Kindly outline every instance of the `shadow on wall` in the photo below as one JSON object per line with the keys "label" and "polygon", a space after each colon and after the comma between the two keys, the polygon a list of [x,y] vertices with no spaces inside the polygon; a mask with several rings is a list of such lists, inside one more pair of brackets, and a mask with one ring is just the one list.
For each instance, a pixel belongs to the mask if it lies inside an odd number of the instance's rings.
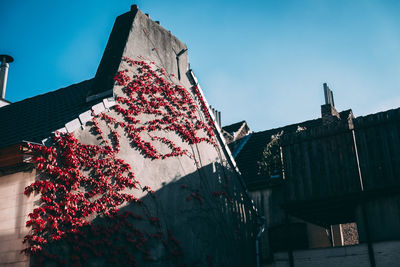
{"label": "shadow on wall", "polygon": [[[32,258],[33,263],[48,265],[61,264],[104,266],[114,265],[141,266],[255,266],[255,254],[256,216],[250,208],[251,204],[247,198],[239,192],[244,192],[233,172],[229,172],[225,166],[215,163],[203,167],[197,171],[164,185],[161,189],[155,192],[150,192],[143,198],[120,209],[119,214],[104,218],[96,218],[91,224],[65,236],[61,240],[53,242],[46,246],[41,256]],[[225,187],[225,191],[220,190]]]}

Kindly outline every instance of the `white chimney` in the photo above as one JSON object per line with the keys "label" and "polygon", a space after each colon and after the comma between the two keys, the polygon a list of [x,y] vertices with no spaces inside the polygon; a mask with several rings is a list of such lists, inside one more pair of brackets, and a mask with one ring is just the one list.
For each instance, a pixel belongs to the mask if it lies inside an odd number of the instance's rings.
{"label": "white chimney", "polygon": [[8,105],[10,102],[6,100],[5,99],[6,90],[7,80],[8,73],[9,63],[13,62],[14,60],[11,56],[7,55],[0,55],[0,59],[1,63],[0,68],[0,93],[1,91],[0,100],[0,107],[3,106]]}

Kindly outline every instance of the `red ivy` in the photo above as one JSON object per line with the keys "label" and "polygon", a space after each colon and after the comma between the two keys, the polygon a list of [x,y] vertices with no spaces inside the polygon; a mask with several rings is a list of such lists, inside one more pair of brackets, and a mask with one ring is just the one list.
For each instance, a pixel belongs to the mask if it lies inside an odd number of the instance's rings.
{"label": "red ivy", "polygon": [[[117,104],[112,108],[118,115],[112,117],[110,113],[93,114],[92,131],[100,141],[99,145],[82,144],[73,134],[54,134],[52,147],[47,147],[29,144],[28,147],[36,153],[33,159],[36,168],[41,174],[40,179],[25,188],[26,196],[34,192],[40,195],[41,204],[30,213],[26,225],[33,228],[31,233],[25,236],[24,243],[29,244],[24,253],[36,255],[38,265],[46,258],[64,264],[66,260],[42,248],[48,244],[61,239],[72,239],[74,255],[66,261],[77,265],[88,259],[88,254],[82,252],[84,248],[99,257],[109,252],[97,248],[99,244],[111,247],[113,243],[103,226],[93,226],[90,219],[94,216],[115,219],[115,232],[122,227],[133,227],[126,218],[143,219],[142,215],[118,214],[118,208],[125,203],[135,203],[144,209],[149,223],[160,228],[160,219],[149,215],[142,201],[133,194],[133,189],[140,189],[149,193],[155,193],[147,186],[141,186],[134,174],[130,165],[119,157],[121,132],[127,137],[133,147],[145,157],[153,160],[184,156],[192,157],[188,151],[167,138],[157,135],[169,132],[179,136],[184,144],[194,144],[205,142],[216,146],[214,135],[214,126],[205,103],[197,87],[193,87],[193,92],[201,104],[201,109],[207,119],[206,123],[200,119],[197,105],[192,95],[184,87],[170,83],[165,79],[166,73],[161,67],[155,70],[154,64],[123,58],[126,63],[137,70],[135,75],[130,74],[130,70],[124,70],[117,73],[114,79],[117,86],[122,86],[123,95],[116,97]],[[180,262],[176,259],[182,257],[183,249],[170,231],[166,241],[160,230],[155,234],[149,234],[148,238],[161,239],[176,263]],[[134,244],[135,248],[143,253],[146,260],[153,260],[146,246],[147,240],[144,234],[135,229],[134,234],[126,233],[125,240]],[[88,229],[87,234],[98,237],[93,239],[96,244],[90,243],[74,242],[75,238],[84,235],[82,228]],[[125,259],[133,266],[137,265],[135,257],[128,253]],[[187,200],[195,198],[203,202],[200,192],[196,191],[189,196]],[[169,149],[168,153],[162,153],[154,146],[155,142]],[[139,116],[148,114],[151,119],[147,121],[138,120]],[[115,253],[119,249],[113,248]]]}

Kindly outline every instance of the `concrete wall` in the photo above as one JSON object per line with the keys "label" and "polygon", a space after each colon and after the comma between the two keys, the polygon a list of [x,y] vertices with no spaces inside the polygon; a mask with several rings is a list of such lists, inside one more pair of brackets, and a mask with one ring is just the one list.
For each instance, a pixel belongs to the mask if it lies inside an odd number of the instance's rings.
{"label": "concrete wall", "polygon": [[[134,173],[141,185],[150,186],[155,192],[155,198],[149,197],[147,192],[136,191],[132,192],[135,196],[143,200],[151,214],[160,218],[160,222],[165,232],[169,229],[173,231],[176,237],[180,242],[184,251],[184,262],[189,266],[199,264],[199,266],[207,264],[206,254],[216,266],[254,266],[255,256],[255,227],[256,217],[249,198],[245,195],[245,190],[232,166],[221,148],[205,143],[189,145],[174,133],[158,131],[151,134],[167,138],[179,146],[192,152],[194,159],[186,156],[155,160],[143,157],[140,151],[132,147],[131,141],[121,132],[121,152],[117,155],[131,165]],[[166,256],[161,247],[155,246],[149,253],[156,259],[145,266],[169,266],[170,264],[165,260]],[[90,144],[97,144],[97,137],[92,134],[89,127],[75,132],[75,136],[83,143]],[[196,199],[189,201],[185,200],[192,192],[181,188],[184,185],[191,190],[198,189],[205,202],[199,203]],[[232,204],[222,197],[216,198],[212,192],[226,191],[232,200]],[[136,118],[143,122],[152,119],[152,115],[140,115]],[[152,226],[140,225],[140,230],[147,232],[152,230]],[[157,150],[162,151],[166,149],[164,144],[154,144]],[[133,206],[129,205],[121,209],[138,212]],[[112,110],[106,114],[116,118],[120,116]],[[106,134],[109,130],[105,124],[100,123],[102,129]],[[115,87],[114,91],[116,95],[121,95],[121,88]],[[144,134],[140,136],[146,141],[151,142],[150,138]],[[121,68],[129,68],[125,64]],[[101,261],[95,264],[102,265]],[[199,117],[205,117],[199,113]]]}
{"label": "concrete wall", "polygon": [[[293,252],[294,260],[294,265],[297,267],[311,267],[315,266],[334,267],[340,266],[343,267],[350,266],[348,267],[357,266],[371,266],[370,264],[367,246],[366,244],[362,244],[358,245],[350,246],[319,249],[295,251]],[[386,241],[386,242],[373,243],[373,248],[377,267],[385,267],[398,266],[400,259],[400,241]],[[288,253],[274,253],[275,263],[268,266],[283,267],[289,267],[288,257]]]}
{"label": "concrete wall", "polygon": [[[183,263],[187,266],[255,266],[255,237],[257,216],[238,174],[229,160],[220,143],[216,147],[205,142],[190,145],[173,131],[155,130],[151,134],[160,137],[164,137],[183,149],[190,151],[191,157],[187,155],[163,159],[154,159],[142,156],[143,154],[127,136],[123,129],[116,127],[120,137],[120,150],[118,157],[131,165],[136,178],[142,186],[148,186],[155,191],[153,196],[142,190],[131,190],[132,194],[143,201],[147,209],[139,208],[133,203],[120,208],[120,212],[128,211],[160,218],[160,229],[166,237],[170,229],[183,248]],[[167,80],[185,87],[200,108],[201,102],[196,98],[186,74],[188,67],[188,60],[186,52],[179,59],[181,74],[177,74],[178,68],[175,55],[187,47],[170,33],[151,20],[138,10],[136,14],[125,14],[121,16],[134,16],[133,20],[122,55],[136,60],[141,59],[165,69],[167,74]],[[142,259],[137,259],[140,266],[174,266],[161,241],[152,245],[148,250],[153,260],[142,263]],[[75,131],[74,135],[81,143],[100,145],[101,141],[92,131],[90,121],[85,128]],[[152,141],[147,132],[143,132],[139,135],[144,141],[149,142],[159,151],[166,153],[171,151],[164,143]],[[145,233],[155,232],[154,226],[147,222],[135,222],[135,228]],[[134,118],[141,121],[135,128],[155,118],[154,114],[142,113]],[[117,70],[129,70],[128,76],[134,77],[136,70],[123,60]],[[89,262],[97,266],[108,265],[101,257],[89,257]],[[105,121],[99,119],[99,125],[105,136],[109,137],[110,130]],[[119,113],[113,109],[104,112],[111,117],[123,122]],[[125,96],[121,86],[113,86],[114,96]],[[202,201],[195,199],[187,200],[188,196],[196,191],[201,195]],[[196,116],[205,123],[207,117],[199,107]],[[212,193],[225,191],[229,197],[216,196]],[[95,218],[92,223],[102,223],[102,218]]]}
{"label": "concrete wall", "polygon": [[[160,66],[165,69],[166,72],[174,75],[178,78],[178,62],[176,58],[177,56],[182,50],[187,49],[186,45],[171,33],[150,19],[139,10],[136,15],[131,29],[128,38],[126,45],[124,49],[123,56],[134,58],[141,56],[150,61],[154,61]],[[184,52],[179,58],[180,80],[178,79],[179,83],[186,87],[190,87],[190,82],[186,76],[186,72],[188,69],[188,53]]]}
{"label": "concrete wall", "polygon": [[[136,60],[140,55],[145,59],[156,62],[160,66],[165,69],[167,73],[175,75],[178,79],[180,84],[186,87],[191,85],[186,76],[186,72],[189,67],[189,62],[187,52],[180,53],[188,47],[171,33],[149,18],[139,10],[134,9],[119,16],[116,20],[101,61],[97,70],[93,86],[88,94],[88,99],[92,99],[96,96],[104,96],[108,94],[112,94],[114,81],[113,79],[117,71],[122,69],[120,63],[123,56],[129,57]],[[181,54],[178,61],[177,54]]]}
{"label": "concrete wall", "polygon": [[29,259],[30,258],[19,252],[25,247],[22,242],[25,235],[28,233],[29,229],[25,225],[28,218],[27,216],[33,209],[34,197],[32,196],[28,198],[23,194],[25,187],[32,183],[35,179],[35,171],[29,172],[20,172],[0,177],[0,266],[29,266]]}

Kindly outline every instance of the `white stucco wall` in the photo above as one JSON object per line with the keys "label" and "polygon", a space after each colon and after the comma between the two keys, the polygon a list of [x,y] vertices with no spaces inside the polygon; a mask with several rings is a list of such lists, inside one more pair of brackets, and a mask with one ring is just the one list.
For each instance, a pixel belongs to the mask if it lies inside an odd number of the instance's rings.
{"label": "white stucco wall", "polygon": [[25,225],[28,217],[26,216],[33,210],[34,196],[28,197],[24,195],[24,189],[35,180],[35,171],[29,172],[20,172],[0,177],[0,266],[29,266],[29,259],[30,258],[19,252],[25,247],[22,242],[24,237],[28,232],[29,230]]}

